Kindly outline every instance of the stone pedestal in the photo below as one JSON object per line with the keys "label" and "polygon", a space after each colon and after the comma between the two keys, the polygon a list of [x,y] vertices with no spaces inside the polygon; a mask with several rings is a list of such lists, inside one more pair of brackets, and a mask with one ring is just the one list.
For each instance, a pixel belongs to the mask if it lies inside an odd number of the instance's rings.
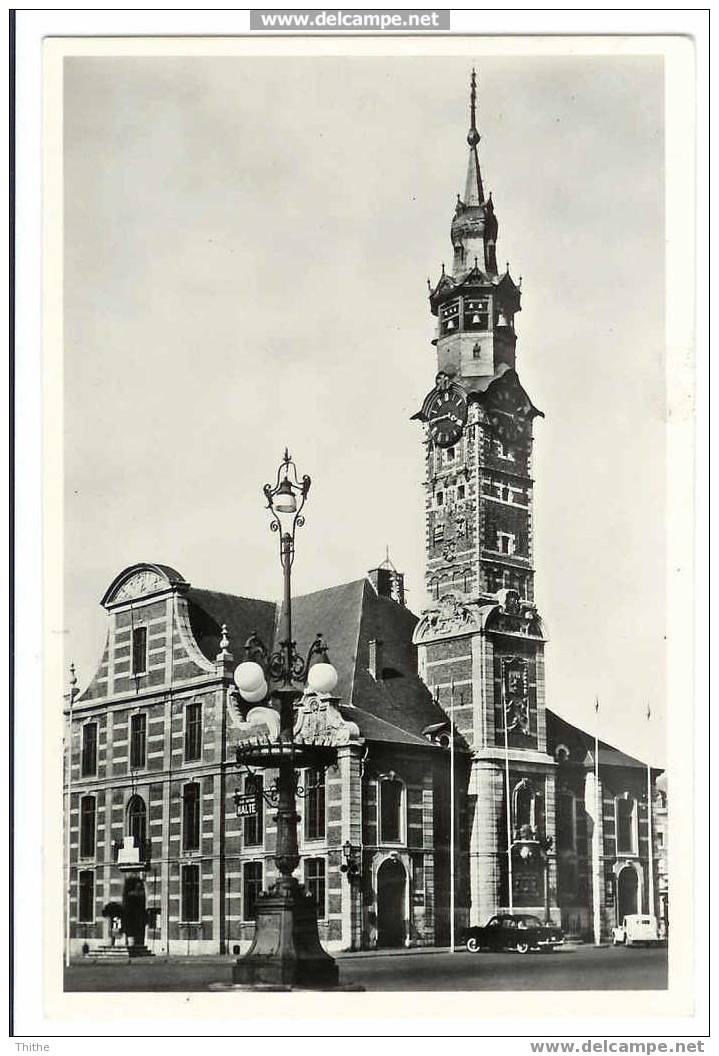
{"label": "stone pedestal", "polygon": [[336,962],[321,946],[318,935],[316,911],[311,897],[293,877],[284,891],[279,884],[258,896],[256,904],[256,928],[254,941],[248,953],[236,961],[233,970],[233,983],[246,985],[283,985],[314,989],[324,989],[338,986],[339,972]]}

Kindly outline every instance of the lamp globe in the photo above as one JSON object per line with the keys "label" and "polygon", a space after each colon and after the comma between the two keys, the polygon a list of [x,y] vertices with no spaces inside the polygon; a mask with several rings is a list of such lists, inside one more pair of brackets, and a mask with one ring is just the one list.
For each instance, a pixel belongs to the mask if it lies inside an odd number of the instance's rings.
{"label": "lamp globe", "polygon": [[265,698],[268,692],[268,686],[263,676],[263,680],[261,686],[254,690],[250,691],[240,689],[240,696],[248,703],[257,703]]}
{"label": "lamp globe", "polygon": [[234,674],[234,681],[241,693],[252,692],[260,688],[265,681],[265,677],[263,669],[258,663],[250,661],[246,661],[239,664],[236,668]]}
{"label": "lamp globe", "polygon": [[332,664],[320,662],[312,666],[309,671],[307,681],[310,688],[316,693],[329,694],[335,689],[338,681],[338,673]]}

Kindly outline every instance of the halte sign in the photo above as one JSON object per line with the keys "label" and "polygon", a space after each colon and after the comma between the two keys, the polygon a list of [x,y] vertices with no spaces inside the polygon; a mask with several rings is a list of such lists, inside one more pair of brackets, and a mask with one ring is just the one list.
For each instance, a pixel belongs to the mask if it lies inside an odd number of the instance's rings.
{"label": "halte sign", "polygon": [[256,816],[258,812],[257,805],[257,796],[255,793],[241,794],[237,792],[235,794],[236,816],[242,818],[247,817]]}

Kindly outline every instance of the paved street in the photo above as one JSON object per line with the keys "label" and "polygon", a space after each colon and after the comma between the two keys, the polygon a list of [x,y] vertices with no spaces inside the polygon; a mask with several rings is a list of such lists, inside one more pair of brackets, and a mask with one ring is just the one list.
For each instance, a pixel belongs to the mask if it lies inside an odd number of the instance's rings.
{"label": "paved street", "polygon": [[[665,989],[667,985],[667,948],[598,948],[579,946],[558,951],[550,955],[503,953],[470,954],[465,951],[415,951],[408,953],[375,953],[339,955],[341,985],[364,987],[367,991],[426,990],[542,990]],[[125,965],[86,962],[73,965],[65,971],[65,989],[75,991],[203,991],[218,983],[230,984],[233,958],[221,957],[202,959],[152,959]]]}

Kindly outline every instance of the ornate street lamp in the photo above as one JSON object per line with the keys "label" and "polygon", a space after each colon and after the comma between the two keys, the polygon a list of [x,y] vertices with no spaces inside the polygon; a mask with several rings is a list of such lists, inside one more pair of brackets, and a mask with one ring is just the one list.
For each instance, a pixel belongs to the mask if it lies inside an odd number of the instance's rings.
{"label": "ornate street lamp", "polygon": [[240,745],[237,750],[237,763],[253,776],[250,766],[278,769],[278,779],[273,789],[261,793],[276,810],[276,863],[280,876],[274,885],[259,895],[255,903],[256,925],[254,940],[248,953],[238,959],[232,971],[234,983],[296,985],[313,989],[338,985],[338,966],[320,945],[315,902],[292,874],[299,864],[296,801],[296,770],[301,767],[325,767],[335,759],[334,748],[294,741],[295,706],[304,691],[297,684],[305,683],[318,694],[330,694],[336,686],[339,676],[329,661],[322,635],[317,635],[305,659],[299,654],[292,636],[291,570],[295,556],[295,531],[305,523],[302,512],[310,487],[310,478],[305,474],[301,479],[286,448],[274,485],[266,484],[263,488],[272,519],[269,527],[279,535],[280,558],[284,580],[283,633],[278,649],[271,654],[255,633],[245,645],[246,660],[238,665],[234,677],[241,696],[247,703],[258,704],[268,697],[279,713],[279,732],[253,745]]}

